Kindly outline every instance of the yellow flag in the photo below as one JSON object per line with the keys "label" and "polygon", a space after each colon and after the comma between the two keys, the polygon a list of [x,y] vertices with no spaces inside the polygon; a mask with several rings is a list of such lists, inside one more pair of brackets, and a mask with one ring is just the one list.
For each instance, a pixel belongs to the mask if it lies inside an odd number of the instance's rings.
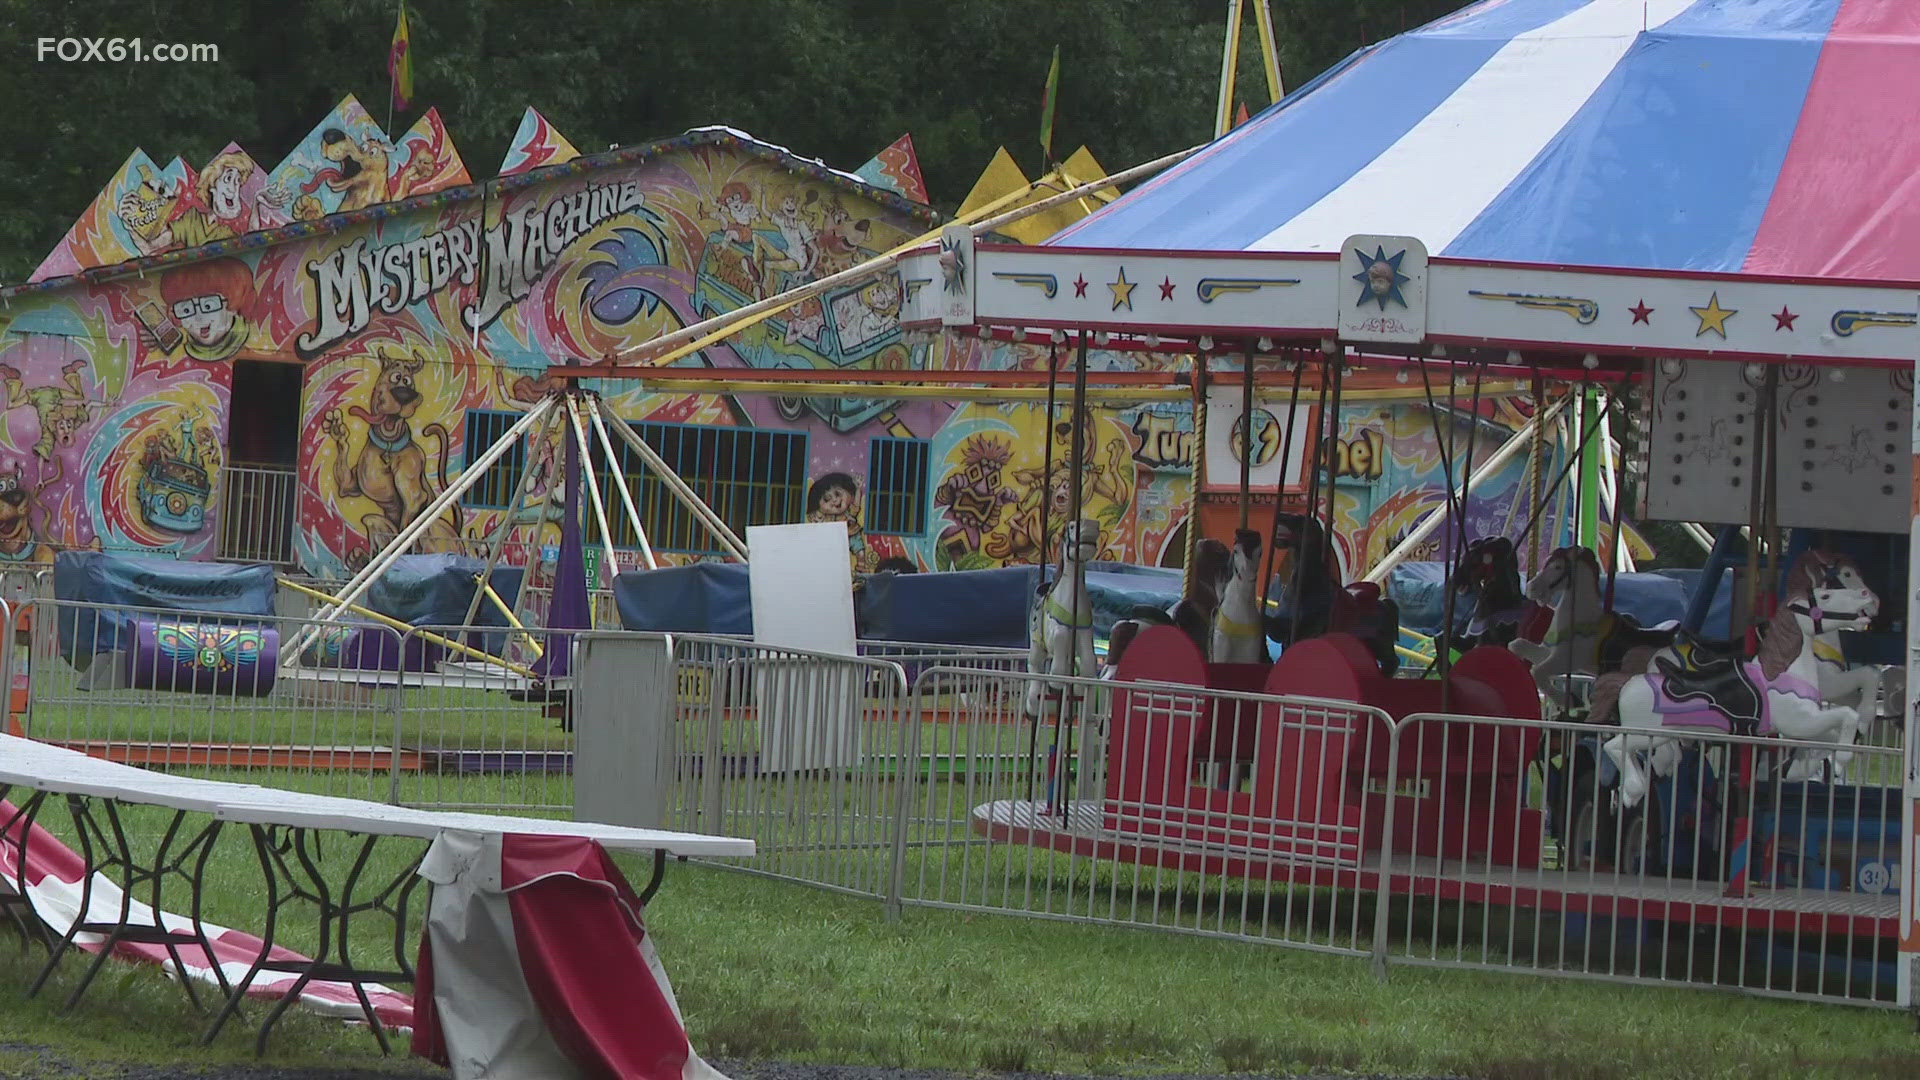
{"label": "yellow flag", "polygon": [[404,2],[400,5],[397,24],[391,44],[388,67],[392,83],[392,96],[394,105],[401,109],[409,108],[413,92],[413,73],[409,31]]}

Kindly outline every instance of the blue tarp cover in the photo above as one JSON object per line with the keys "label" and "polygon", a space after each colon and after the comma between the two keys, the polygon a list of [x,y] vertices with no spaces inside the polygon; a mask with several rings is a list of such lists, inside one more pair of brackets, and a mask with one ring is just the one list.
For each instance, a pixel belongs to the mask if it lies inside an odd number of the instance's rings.
{"label": "blue tarp cover", "polygon": [[102,606],[98,609],[60,607],[58,621],[61,656],[78,666],[89,662],[96,653],[120,649],[121,634],[130,633],[134,614],[114,611],[113,607],[134,607],[243,616],[272,616],[275,602],[275,570],[270,566],[187,561],[161,557],[65,550],[56,554],[54,569],[54,598]]}
{"label": "blue tarp cover", "polygon": [[934,573],[867,575],[856,597],[857,621],[862,639],[1024,649],[1028,643],[1028,620],[1040,578],[1037,566],[1019,566],[1010,568]]}
{"label": "blue tarp cover", "polygon": [[[1614,607],[1647,627],[1683,618],[1688,598],[1696,585],[1701,571],[1690,569],[1669,569],[1648,572],[1622,573],[1617,576]],[[1434,562],[1407,562],[1392,569],[1387,590],[1399,607],[1401,626],[1427,634],[1435,633],[1443,624],[1445,564]],[[1731,577],[1727,575],[1720,584],[1703,633],[1708,638],[1724,638],[1728,627]],[[1464,613],[1456,616],[1464,623]]]}
{"label": "blue tarp cover", "polygon": [[[1028,645],[1028,620],[1039,582],[1039,567],[1022,566],[988,570],[896,575],[865,575],[855,595],[857,626],[862,639],[1019,648]],[[752,625],[747,568],[738,564],[701,563],[691,566],[621,573],[613,588],[624,628],[667,632],[751,635]],[[1137,604],[1169,608],[1179,597],[1181,571],[1096,562],[1088,568],[1088,582],[1094,605],[1096,633],[1104,635]]]}
{"label": "blue tarp cover", "polygon": [[685,633],[752,635],[748,568],[742,564],[704,562],[685,566],[619,573],[613,582],[613,591],[622,626],[630,630]]}
{"label": "blue tarp cover", "polygon": [[[424,554],[401,556],[367,589],[365,607],[414,626],[463,626],[475,589],[475,579],[487,568],[484,560],[455,554]],[[514,605],[523,576],[522,568],[497,566],[488,579],[504,603]],[[482,599],[474,625],[506,627],[505,617],[492,602]]]}

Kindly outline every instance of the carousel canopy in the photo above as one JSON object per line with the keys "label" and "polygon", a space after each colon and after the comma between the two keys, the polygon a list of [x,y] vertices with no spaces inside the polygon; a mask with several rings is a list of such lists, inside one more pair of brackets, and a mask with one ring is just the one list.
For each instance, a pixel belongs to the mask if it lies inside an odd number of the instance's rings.
{"label": "carousel canopy", "polygon": [[1196,250],[1331,251],[1353,233],[1415,235],[1436,255],[1494,260],[1850,278],[1920,279],[1920,139],[1920,4],[1910,0],[1486,0],[1426,26],[1365,48],[1183,163],[1049,241],[1075,247]]}

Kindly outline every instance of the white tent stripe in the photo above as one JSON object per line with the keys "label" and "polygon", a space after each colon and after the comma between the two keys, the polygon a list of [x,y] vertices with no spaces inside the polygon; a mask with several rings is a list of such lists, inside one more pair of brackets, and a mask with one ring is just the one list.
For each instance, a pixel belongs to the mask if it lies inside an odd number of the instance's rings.
{"label": "white tent stripe", "polygon": [[1420,237],[1431,252],[1440,253],[1523,171],[1593,95],[1645,28],[1657,28],[1692,6],[1695,0],[1598,0],[1512,40],[1394,145],[1326,196],[1248,247],[1252,251],[1331,251],[1350,233],[1352,221],[1368,220],[1372,232]]}

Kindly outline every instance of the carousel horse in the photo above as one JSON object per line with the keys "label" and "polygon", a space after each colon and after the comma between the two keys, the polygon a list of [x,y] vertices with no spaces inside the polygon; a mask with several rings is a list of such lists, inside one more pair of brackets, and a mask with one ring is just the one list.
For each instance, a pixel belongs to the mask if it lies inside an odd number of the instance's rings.
{"label": "carousel horse", "polygon": [[1270,660],[1261,614],[1259,592],[1261,541],[1259,534],[1251,529],[1237,529],[1226,576],[1219,590],[1220,599],[1214,614],[1208,659],[1217,663],[1266,663]]}
{"label": "carousel horse", "polygon": [[1391,676],[1397,669],[1399,660],[1395,647],[1399,633],[1398,605],[1383,596],[1377,585],[1361,582],[1342,588],[1336,582],[1336,568],[1320,521],[1304,515],[1284,511],[1276,516],[1273,584],[1286,591],[1281,613],[1263,615],[1267,636],[1286,644],[1336,631],[1350,633],[1365,642],[1384,674]]}
{"label": "carousel horse", "polygon": [[[1029,671],[1035,675],[1096,677],[1099,673],[1093,647],[1093,613],[1090,593],[1084,591],[1076,567],[1091,562],[1098,552],[1099,525],[1092,519],[1069,522],[1064,531],[1058,577],[1036,608],[1030,636]],[[1047,684],[1041,679],[1029,683],[1025,706],[1028,716],[1042,716],[1046,702]]]}
{"label": "carousel horse", "polygon": [[1137,636],[1142,624],[1135,620],[1120,620],[1115,623],[1110,633],[1108,644],[1102,663],[1100,678],[1105,679],[1113,678],[1126,651]]}
{"label": "carousel horse", "polygon": [[1209,655],[1216,613],[1221,603],[1220,586],[1232,574],[1231,549],[1218,539],[1204,538],[1197,541],[1193,572],[1187,576],[1187,592],[1168,610],[1145,605],[1134,607],[1132,619],[1146,625],[1175,625],[1193,641],[1204,657]]}
{"label": "carousel horse", "polygon": [[[1632,807],[1645,795],[1649,776],[1638,760],[1638,751],[1648,751],[1671,766],[1670,741],[1658,733],[1667,728],[1702,728],[1742,735],[1778,735],[1792,739],[1853,743],[1858,731],[1859,713],[1845,706],[1829,707],[1821,705],[1813,640],[1831,622],[1863,626],[1871,619],[1863,613],[1877,602],[1868,590],[1823,588],[1793,590],[1777,609],[1764,634],[1758,656],[1753,661],[1724,660],[1690,671],[1662,656],[1654,659],[1660,673],[1605,677],[1594,688],[1594,716],[1614,713],[1623,731],[1604,742],[1603,750],[1619,769],[1621,806]],[[1844,768],[1844,760],[1835,761],[1836,769]]]}
{"label": "carousel horse", "polygon": [[1675,631],[1645,628],[1629,616],[1606,610],[1602,600],[1599,563],[1593,551],[1580,545],[1555,549],[1526,586],[1525,598],[1553,611],[1543,637],[1536,641],[1520,635],[1508,643],[1508,649],[1529,662],[1541,692],[1556,695],[1555,678],[1572,675],[1596,675],[1620,670],[1627,654],[1638,647],[1665,648],[1675,641]]}
{"label": "carousel horse", "polygon": [[1472,541],[1447,582],[1455,596],[1455,627],[1442,631],[1440,644],[1462,652],[1479,645],[1505,646],[1518,636],[1529,603],[1521,578],[1517,553],[1508,537],[1493,536]]}
{"label": "carousel horse", "polygon": [[[1822,701],[1829,705],[1850,704],[1865,717],[1873,717],[1887,711],[1882,703],[1889,697],[1886,672],[1873,665],[1851,666],[1845,658],[1840,625],[1828,623],[1813,641],[1813,652],[1819,663],[1818,683]],[[1869,621],[1879,615],[1879,598],[1866,585],[1857,565],[1845,555],[1809,548],[1796,561],[1788,574],[1788,590],[1858,590],[1873,599],[1863,613]]]}

